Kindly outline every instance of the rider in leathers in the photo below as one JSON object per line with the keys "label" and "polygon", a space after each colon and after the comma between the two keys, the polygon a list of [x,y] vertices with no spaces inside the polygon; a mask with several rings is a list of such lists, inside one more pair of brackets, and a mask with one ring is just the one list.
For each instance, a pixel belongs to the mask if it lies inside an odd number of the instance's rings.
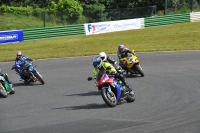
{"label": "rider in leathers", "polygon": [[23,66],[24,60],[28,60],[32,61],[33,60],[27,57],[28,56],[23,56],[22,52],[20,51],[18,51],[17,54],[17,56],[15,60],[15,65],[14,66],[16,67],[11,69],[15,69],[15,70],[18,74],[19,72],[20,78],[21,76],[20,81],[24,81],[24,77],[22,68]]}
{"label": "rider in leathers", "polygon": [[12,84],[12,81],[9,80],[8,75],[9,74],[5,73],[4,74],[0,72],[0,76],[4,77],[6,81],[10,84]]}
{"label": "rider in leathers", "polygon": [[124,63],[120,61],[120,59],[128,56],[128,53],[133,54],[131,50],[127,48],[125,48],[123,44],[121,44],[118,46],[118,50],[117,55],[119,59],[119,65],[125,70],[127,70],[126,66],[124,65],[126,64],[122,64]]}
{"label": "rider in leathers", "polygon": [[123,73],[120,66],[118,64],[117,66],[117,61],[114,60],[111,56],[107,56],[105,52],[100,52],[99,55],[101,58],[103,62],[108,62],[112,65],[114,66],[117,71],[117,72],[122,73]]}
{"label": "rider in leathers", "polygon": [[128,90],[132,90],[130,86],[126,83],[125,78],[122,74],[117,73],[116,69],[108,62],[103,62],[101,58],[99,57],[101,56],[96,56],[98,57],[94,57],[93,60],[93,65],[94,67],[93,72],[93,76],[96,80],[96,77],[100,69],[102,69],[106,70],[107,73],[113,75],[120,80],[121,80]]}

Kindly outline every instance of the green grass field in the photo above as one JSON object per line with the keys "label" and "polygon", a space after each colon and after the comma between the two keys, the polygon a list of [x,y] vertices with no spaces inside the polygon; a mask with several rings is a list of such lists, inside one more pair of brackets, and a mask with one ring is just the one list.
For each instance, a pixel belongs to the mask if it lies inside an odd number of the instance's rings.
{"label": "green grass field", "polygon": [[135,52],[140,52],[163,51],[189,50],[200,50],[200,22],[191,22],[189,23],[185,23],[177,24],[166,26],[155,27],[136,30],[125,31],[109,33],[95,35],[85,36],[76,36],[70,37],[54,38],[42,40],[27,41],[20,43],[0,45],[0,50],[1,55],[0,62],[10,61],[14,60],[16,56],[16,52],[20,50],[25,55],[33,59],[56,58],[79,56],[95,55],[103,51],[109,54],[114,54],[117,52],[117,48],[119,44],[123,44],[130,49],[135,49]]}

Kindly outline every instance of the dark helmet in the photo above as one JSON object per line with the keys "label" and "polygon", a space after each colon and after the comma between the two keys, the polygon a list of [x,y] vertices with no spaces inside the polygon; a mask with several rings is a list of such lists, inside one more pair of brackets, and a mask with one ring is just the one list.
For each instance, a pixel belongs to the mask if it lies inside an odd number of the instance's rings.
{"label": "dark helmet", "polygon": [[93,58],[93,66],[96,68],[100,68],[102,63],[102,58],[101,60],[100,56],[97,56]]}
{"label": "dark helmet", "polygon": [[121,52],[124,50],[124,45],[122,44],[121,43],[118,47],[118,51]]}

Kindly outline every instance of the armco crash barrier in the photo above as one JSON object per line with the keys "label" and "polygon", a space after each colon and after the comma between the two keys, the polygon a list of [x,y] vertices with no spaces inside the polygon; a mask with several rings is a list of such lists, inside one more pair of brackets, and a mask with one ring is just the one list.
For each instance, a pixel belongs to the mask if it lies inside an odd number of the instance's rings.
{"label": "armco crash barrier", "polygon": [[178,14],[168,15],[163,16],[149,17],[145,18],[145,28],[147,27],[160,26],[173,24],[178,23],[186,22],[190,22],[190,13],[186,13],[182,14]]}
{"label": "armco crash barrier", "polygon": [[23,31],[21,30],[12,30],[10,31],[0,31],[0,44],[5,44],[9,43],[22,42],[23,40]]}
{"label": "armco crash barrier", "polygon": [[[0,31],[0,44],[7,43],[20,42],[24,40],[28,40],[41,39],[56,37],[68,36],[79,35],[85,35],[88,31],[87,27],[85,29],[84,24],[75,24],[77,25],[58,26],[38,28],[25,29],[22,31],[23,30],[9,31]],[[177,14],[161,16],[150,17],[144,18],[140,18],[140,28],[143,28],[157,26],[168,25],[178,23],[187,22],[200,21],[200,12],[195,12],[193,13]],[[94,27],[89,27],[91,29]],[[88,26],[88,24],[86,24],[87,26]]]}
{"label": "armco crash barrier", "polygon": [[24,38],[25,42],[27,40],[42,39],[56,37],[68,36],[79,35],[83,35],[85,34],[84,29],[84,25],[82,24],[79,24],[75,25],[59,26],[51,27],[35,28],[28,29],[24,29]]}

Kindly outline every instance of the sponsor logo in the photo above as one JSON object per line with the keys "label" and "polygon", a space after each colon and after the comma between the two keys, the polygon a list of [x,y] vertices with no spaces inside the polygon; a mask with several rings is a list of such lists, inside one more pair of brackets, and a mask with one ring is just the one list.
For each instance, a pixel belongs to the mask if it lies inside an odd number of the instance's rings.
{"label": "sponsor logo", "polygon": [[99,32],[107,30],[107,26],[108,27],[111,25],[109,24],[95,24],[97,25],[92,24],[88,24],[88,30],[90,33]]}
{"label": "sponsor logo", "polygon": [[18,35],[16,34],[12,34],[14,35],[0,35],[0,41],[2,40],[6,41],[4,40],[13,40],[18,39]]}
{"label": "sponsor logo", "polygon": [[88,31],[94,33],[95,32],[96,26],[91,24],[88,24]]}

